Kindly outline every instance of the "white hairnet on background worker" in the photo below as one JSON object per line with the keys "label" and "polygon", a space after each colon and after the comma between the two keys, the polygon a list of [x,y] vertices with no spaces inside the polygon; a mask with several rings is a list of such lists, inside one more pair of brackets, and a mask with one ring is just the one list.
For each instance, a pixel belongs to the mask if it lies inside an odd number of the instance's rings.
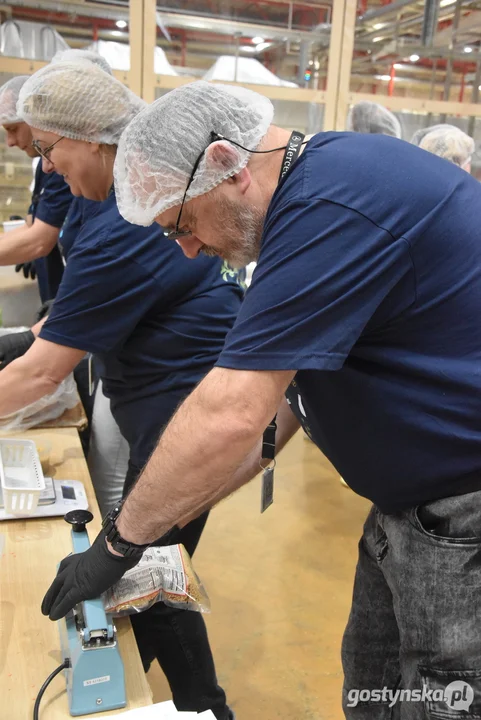
{"label": "white hairnet on background worker", "polygon": [[[60,62],[46,66],[26,81],[20,92],[17,108],[19,116],[32,127],[72,139],[111,145],[116,145],[126,124],[145,106],[145,102],[135,95],[121,83],[91,62],[79,60],[75,62]],[[89,107],[88,113],[85,109],[87,103]]]}
{"label": "white hairnet on background worker", "polygon": [[410,142],[415,145],[419,146],[424,137],[429,133],[440,128],[450,128],[459,129],[454,126],[450,124],[436,124],[428,127],[417,130],[413,135]]}
{"label": "white hairnet on background worker", "polygon": [[81,60],[86,60],[99,66],[103,70],[112,76],[112,70],[109,64],[105,58],[95,51],[83,49],[68,49],[58,51],[54,56],[51,61],[52,64],[56,64],[60,62],[75,62]]}
{"label": "white hairnet on background worker", "polygon": [[402,138],[401,126],[397,118],[386,108],[379,104],[367,101],[362,101],[352,107],[349,112],[347,120],[347,130],[367,134],[382,134],[392,136],[398,138]]}
{"label": "white hairnet on background worker", "polygon": [[22,118],[20,118],[17,112],[17,103],[20,91],[25,82],[30,78],[27,74],[22,76],[17,76],[13,78],[0,87],[0,125],[23,122]]}
{"label": "white hairnet on background worker", "polygon": [[[268,99],[244,88],[198,81],[174,90],[161,97],[136,117],[135,123],[127,127],[120,141],[114,170],[116,193],[120,214],[131,223],[148,226],[165,210],[181,203],[191,174],[199,156],[213,141],[213,132],[250,150],[257,149],[268,129],[273,117],[273,105]],[[248,162],[250,153],[231,144],[233,161],[226,166],[208,166],[205,157],[201,159],[186,198],[188,200],[208,192],[224,180],[239,172]],[[169,136],[162,134],[162,127],[169,128]],[[175,137],[171,131],[175,126]],[[187,106],[189,113],[184,113]]]}
{"label": "white hairnet on background worker", "polygon": [[475,150],[475,145],[474,140],[460,129],[452,126],[440,126],[425,135],[420,142],[419,147],[432,153],[448,160],[464,169],[469,170],[472,156]]}

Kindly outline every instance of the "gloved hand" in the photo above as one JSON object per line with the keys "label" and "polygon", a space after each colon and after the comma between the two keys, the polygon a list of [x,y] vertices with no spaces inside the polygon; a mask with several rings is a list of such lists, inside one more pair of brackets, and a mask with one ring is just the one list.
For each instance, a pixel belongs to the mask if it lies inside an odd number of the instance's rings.
{"label": "gloved hand", "polygon": [[11,333],[0,337],[0,370],[4,369],[9,363],[21,356],[29,349],[35,340],[34,334],[30,330],[17,333]]}
{"label": "gloved hand", "polygon": [[42,603],[41,610],[44,615],[48,615],[51,620],[57,620],[65,616],[75,605],[84,600],[96,598],[120,579],[125,573],[139,562],[141,554],[133,558],[114,555],[108,549],[104,533],[102,530],[91,547],[83,553],[75,553],[63,559],[59,567],[57,575],[45,596]]}
{"label": "gloved hand", "polygon": [[48,315],[50,312],[54,302],[54,299],[50,299],[43,303],[38,310],[36,316],[36,322],[38,322]]}
{"label": "gloved hand", "polygon": [[36,280],[36,270],[34,261],[18,264],[15,267],[15,271],[18,272],[23,271],[23,276],[24,274],[25,279],[31,278],[32,280]]}

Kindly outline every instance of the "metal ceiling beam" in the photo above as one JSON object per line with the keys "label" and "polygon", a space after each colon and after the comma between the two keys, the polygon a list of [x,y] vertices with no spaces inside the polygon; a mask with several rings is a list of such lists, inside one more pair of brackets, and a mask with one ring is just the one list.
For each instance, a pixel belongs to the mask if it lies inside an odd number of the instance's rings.
{"label": "metal ceiling beam", "polygon": [[250,23],[237,20],[233,20],[211,17],[207,18],[172,12],[158,12],[165,26],[172,28],[196,29],[205,30],[222,34],[233,35],[240,32],[245,37],[254,37],[258,35],[272,39],[299,41],[303,40],[314,41],[330,36],[328,32],[304,31],[285,28],[278,26]]}
{"label": "metal ceiling beam", "polygon": [[424,47],[431,47],[433,43],[433,39],[437,29],[438,20],[439,0],[426,0],[424,5],[423,22],[421,33],[421,42]]}
{"label": "metal ceiling beam", "polygon": [[68,13],[74,15],[79,15],[89,17],[102,18],[114,20],[125,19],[128,23],[129,17],[129,11],[128,6],[122,6],[102,5],[86,2],[71,2],[68,0],[63,0],[63,2],[56,2],[52,0],[42,0],[41,2],[37,0],[15,0],[11,2],[6,6],[10,8],[21,7],[48,10],[58,13]]}
{"label": "metal ceiling beam", "polygon": [[394,12],[397,12],[405,7],[418,4],[420,0],[394,0],[396,1],[379,8],[367,11],[367,12],[357,20],[357,25],[362,25],[370,21]]}

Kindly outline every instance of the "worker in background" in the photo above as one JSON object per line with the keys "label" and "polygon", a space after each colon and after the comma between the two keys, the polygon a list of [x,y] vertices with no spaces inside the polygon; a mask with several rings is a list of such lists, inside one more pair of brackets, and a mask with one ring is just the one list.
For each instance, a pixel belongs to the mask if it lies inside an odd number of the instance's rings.
{"label": "worker in background", "polygon": [[[45,303],[55,297],[63,274],[63,263],[57,244],[58,237],[72,200],[69,188],[62,176],[56,173],[45,173],[42,169],[42,163],[39,161],[35,173],[34,188],[26,225],[4,234],[0,236],[0,265],[17,265],[17,270],[22,266],[26,277],[30,275],[37,278],[41,302]],[[5,83],[0,89],[0,123],[4,126],[8,146],[21,148],[30,158],[38,157],[39,153],[32,143],[31,131],[27,124],[19,118],[16,108],[19,92],[29,76],[17,76]]]}
{"label": "worker in background", "polygon": [[[91,356],[85,356],[74,370],[74,376],[81,401],[87,417],[87,427],[80,434],[83,450],[88,460],[89,470],[101,511],[105,513],[117,501],[121,498],[128,462],[128,446],[112,416],[108,399],[103,395],[102,384],[98,382]],[[98,203],[81,197],[72,197],[67,185],[68,194],[72,199],[65,219],[58,235],[58,247],[65,264],[78,234],[84,222],[98,210]],[[0,369],[4,363],[4,354],[10,361],[28,350],[33,341],[33,333],[27,332],[6,337],[0,347]],[[59,51],[53,58],[51,64],[63,61],[90,61],[111,75],[112,71],[107,61],[97,53],[82,49],[70,49]],[[10,259],[24,257],[25,249],[22,243],[23,233],[15,239],[9,232],[8,239],[10,243]],[[5,110],[10,112],[13,118],[16,109],[7,106],[6,99],[15,103],[23,83],[29,76],[24,76],[16,86],[16,93],[11,95],[7,94],[4,105]],[[38,320],[47,317],[53,300],[44,303],[39,313]],[[18,127],[20,133],[25,133],[31,141],[31,130],[25,122],[19,122]],[[24,275],[29,269],[35,273],[35,262],[23,263]],[[45,178],[58,178],[57,173],[51,173],[47,176],[43,173]],[[35,332],[39,331],[39,325]]]}
{"label": "worker in background", "polygon": [[[145,547],[173,525],[202,511],[250,480],[258,471],[264,430],[277,413],[276,445],[280,449],[301,424],[355,492],[373,501],[361,541],[351,614],[343,642],[344,710],[348,720],[393,718],[388,695],[366,704],[359,697],[360,689],[416,689],[420,701],[402,702],[403,719],[416,720],[425,714],[423,688],[479,686],[478,674],[481,640],[478,607],[481,582],[481,275],[481,230],[475,210],[481,203],[481,186],[467,173],[420,149],[387,136],[326,132],[312,137],[301,154],[302,134],[274,126],[270,100],[248,90],[199,81],[175,89],[140,112],[122,134],[115,165],[116,191],[121,214],[132,222],[148,226],[155,218],[195,264],[200,253],[216,254],[242,265],[258,258],[252,282],[216,366],[177,410],[121,511],[113,512],[91,550],[65,559],[43,602],[43,611],[58,619],[80,600],[98,595],[132,566],[126,549]],[[438,696],[428,703],[433,716],[446,716],[446,705]]]}
{"label": "worker in background", "polygon": [[[113,184],[113,166],[120,133],[145,103],[113,77],[91,63],[59,62],[41,69],[24,84],[19,99],[19,114],[29,124],[42,155],[45,171],[55,170],[65,176],[74,195],[98,201],[98,211],[83,224],[69,254],[62,283],[49,316],[29,350],[0,372],[0,416],[8,414],[53,390],[87,352],[92,352],[100,367],[104,393],[109,397],[113,415],[130,447],[129,467],[125,483],[125,494],[130,491],[157,442],[159,434],[182,400],[214,365],[241,303],[242,293],[235,280],[223,279],[219,258],[200,258],[198,263],[189,263],[177,245],[167,242],[159,225],[141,228],[124,221],[118,212]],[[231,720],[232,716],[216,674],[202,614],[176,610],[158,602],[148,610],[131,617],[145,670],[156,657],[169,681],[176,707],[180,710],[212,710],[218,720]],[[206,512],[180,529],[174,524],[156,544],[184,544],[190,554],[194,552],[207,518]],[[136,551],[130,564],[138,560]]]}
{"label": "worker in background", "polygon": [[347,130],[365,134],[383,134],[402,139],[402,132],[400,123],[396,116],[380,104],[368,101],[361,101],[350,108],[347,120]]}
{"label": "worker in background", "polygon": [[458,128],[456,126],[449,124],[446,123],[442,124],[438,124],[421,128],[415,131],[410,141],[413,145],[419,146],[423,138],[429,133],[434,130],[441,128],[448,128],[457,130]]}
{"label": "worker in background", "polygon": [[473,139],[468,135],[458,128],[450,125],[439,125],[425,134],[420,140],[419,147],[447,160],[460,167],[470,173],[472,156],[475,151],[475,144]]}
{"label": "worker in background", "polygon": [[[88,419],[88,442],[83,442],[84,450],[87,458],[89,471],[102,515],[105,515],[110,508],[121,499],[129,458],[129,445],[122,435],[110,409],[110,400],[104,395],[102,382],[98,378],[98,373],[93,360],[93,356],[89,355],[80,362],[75,371],[75,377]],[[65,222],[59,237],[59,246],[65,262],[84,223],[98,211],[98,203],[79,196],[74,196]],[[112,70],[108,62],[98,53],[83,49],[69,49],[60,51],[53,57],[51,63],[85,60],[93,63],[112,76]]]}

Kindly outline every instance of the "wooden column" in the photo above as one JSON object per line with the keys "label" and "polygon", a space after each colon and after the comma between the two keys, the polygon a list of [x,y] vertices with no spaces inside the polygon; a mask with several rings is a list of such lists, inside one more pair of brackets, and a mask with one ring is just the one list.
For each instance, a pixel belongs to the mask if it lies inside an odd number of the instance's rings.
{"label": "wooden column", "polygon": [[143,10],[144,0],[130,0],[129,7],[129,33],[130,55],[129,88],[138,96],[142,96],[143,57]]}
{"label": "wooden column", "polygon": [[156,4],[155,0],[143,0],[143,65],[142,88],[142,97],[146,102],[150,103],[155,100],[155,89],[156,81],[154,67],[154,52],[156,45],[157,32],[156,15]]}
{"label": "wooden column", "polygon": [[350,81],[356,17],[356,10],[357,4],[356,0],[333,0],[332,26],[329,52],[326,97],[326,105],[324,119],[324,130],[344,130],[349,101]]}

